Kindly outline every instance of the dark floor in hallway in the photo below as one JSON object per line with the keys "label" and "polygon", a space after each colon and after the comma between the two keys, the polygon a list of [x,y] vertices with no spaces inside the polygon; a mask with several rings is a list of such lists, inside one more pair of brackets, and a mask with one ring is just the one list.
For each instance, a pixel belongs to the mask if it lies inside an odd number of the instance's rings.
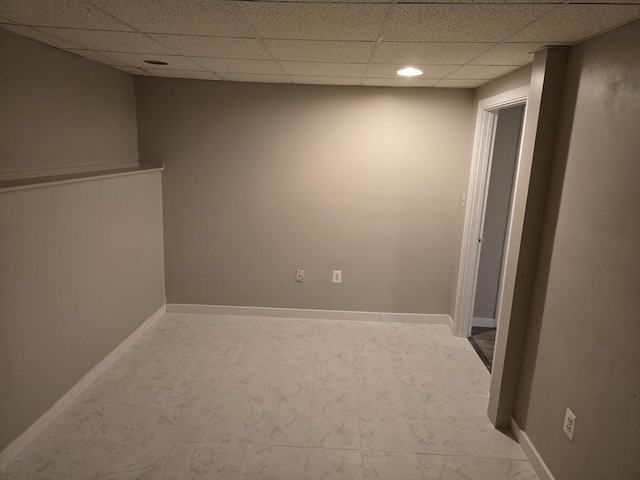
{"label": "dark floor in hallway", "polygon": [[495,344],[496,328],[491,328],[473,327],[472,330],[471,337],[469,337],[469,341],[489,371],[491,371]]}

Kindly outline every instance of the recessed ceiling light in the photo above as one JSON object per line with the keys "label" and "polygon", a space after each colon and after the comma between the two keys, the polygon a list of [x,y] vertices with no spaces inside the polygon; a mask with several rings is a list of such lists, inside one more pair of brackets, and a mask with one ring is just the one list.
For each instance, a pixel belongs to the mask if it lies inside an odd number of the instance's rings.
{"label": "recessed ceiling light", "polygon": [[420,70],[416,68],[412,67],[406,67],[397,71],[397,74],[401,76],[412,77],[419,76],[423,74],[424,73]]}
{"label": "recessed ceiling light", "polygon": [[164,61],[156,60],[144,60],[144,64],[145,63],[156,65],[168,65],[168,63]]}

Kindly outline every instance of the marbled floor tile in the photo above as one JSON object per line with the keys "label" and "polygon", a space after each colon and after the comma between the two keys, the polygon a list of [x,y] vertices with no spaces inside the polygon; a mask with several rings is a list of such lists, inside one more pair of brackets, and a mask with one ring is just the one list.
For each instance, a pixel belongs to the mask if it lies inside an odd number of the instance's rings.
{"label": "marbled floor tile", "polygon": [[234,361],[226,359],[213,358],[205,356],[200,356],[189,370],[185,374],[183,380],[189,380],[213,383],[224,383],[230,375],[234,365]]}
{"label": "marbled floor tile", "polygon": [[301,412],[277,410],[270,411],[264,411],[259,422],[255,439],[255,444],[278,446],[306,446],[307,434],[309,422],[308,412]]}
{"label": "marbled floor tile", "polygon": [[404,419],[384,419],[376,417],[360,418],[361,441],[363,450],[369,450],[391,452],[400,452],[413,453],[417,450],[408,421]]}
{"label": "marbled floor tile", "polygon": [[363,389],[369,389],[378,390],[378,389],[401,390],[402,384],[399,378],[399,370],[387,368],[356,368],[355,370],[357,387]]}
{"label": "marbled floor tile", "polygon": [[406,408],[408,417],[412,419],[434,420],[447,421],[453,421],[457,420],[456,411],[451,403],[451,398],[446,394],[440,390],[433,390],[431,391],[403,392],[402,395]]}
{"label": "marbled floor tile", "polygon": [[472,458],[467,457],[426,455],[420,454],[419,458],[424,480],[539,480],[528,461]]}
{"label": "marbled floor tile", "polygon": [[329,417],[319,414],[312,414],[309,426],[308,440],[307,445],[310,447],[335,448],[342,449],[361,449],[360,433],[360,429],[358,417],[349,414],[343,415],[333,415]]}
{"label": "marbled floor tile", "polygon": [[458,423],[464,430],[464,440],[472,456],[487,458],[495,458],[519,460],[525,460],[526,458],[520,446],[510,433],[505,433],[495,428],[487,421],[480,423]]}
{"label": "marbled floor tile", "polygon": [[135,383],[140,378],[140,374],[127,374],[123,375],[113,374],[103,374],[78,397],[75,401],[76,404],[93,405],[110,405],[115,406],[123,401],[124,395]]}
{"label": "marbled floor tile", "polygon": [[214,337],[208,341],[204,349],[200,353],[201,357],[209,358],[220,361],[221,363],[238,361],[237,360],[241,352],[243,343],[240,341],[235,341],[224,339]]}
{"label": "marbled floor tile", "polygon": [[315,368],[312,364],[301,363],[295,363],[277,362],[272,373],[270,385],[273,386],[287,386],[291,385],[306,386],[310,388],[313,383],[314,378]]}
{"label": "marbled floor tile", "polygon": [[254,384],[261,385],[266,388],[269,383],[275,366],[275,362],[263,363],[257,362],[255,363],[248,363],[242,364],[236,363],[227,379],[227,384]]}
{"label": "marbled floor tile", "polygon": [[181,480],[242,480],[243,472],[249,452],[250,446],[227,445],[208,443],[198,443],[195,447]]}
{"label": "marbled floor tile", "polygon": [[165,408],[159,417],[148,432],[148,438],[159,439],[172,439],[184,442],[197,442],[200,438],[212,413],[211,409],[207,408]]}
{"label": "marbled floor tile", "polygon": [[264,408],[268,411],[278,410],[283,411],[308,412],[311,405],[312,390],[310,385],[293,383],[284,385],[272,384],[268,391]]}
{"label": "marbled floor tile", "polygon": [[320,415],[327,417],[336,416],[357,415],[358,408],[357,393],[355,389],[342,387],[328,387],[315,385],[313,390],[311,410],[313,414]]}
{"label": "marbled floor tile", "polygon": [[355,373],[355,368],[353,365],[339,366],[331,365],[333,366],[318,365],[315,369],[315,384],[321,386],[333,386],[354,387],[356,382]]}
{"label": "marbled floor tile", "polygon": [[233,411],[215,410],[201,437],[201,441],[206,442],[223,444],[244,445],[248,445],[252,443],[255,437],[260,417],[260,411],[249,411],[239,410]]}
{"label": "marbled floor tile", "polygon": [[489,396],[484,394],[459,394],[455,395],[449,394],[449,401],[455,415],[456,421],[469,422],[476,422],[480,423],[489,421],[487,412],[488,408],[488,402]]}
{"label": "marbled floor tile", "polygon": [[362,457],[362,462],[363,480],[422,480],[422,476],[418,459],[416,454],[408,453],[368,452],[363,452]]}
{"label": "marbled floor tile", "polygon": [[217,401],[216,410],[221,411],[227,411],[231,412],[239,410],[248,411],[259,411],[262,407],[265,401],[267,391],[265,387],[259,384],[240,384],[236,385],[228,384],[223,389]]}
{"label": "marbled floor tile", "polygon": [[44,435],[40,435],[22,452],[13,460],[9,466],[0,472],[0,477],[4,480],[50,480],[69,460],[85,441],[82,437],[67,437]]}
{"label": "marbled floor tile", "polygon": [[171,396],[165,405],[166,407],[177,408],[206,408],[212,411],[221,392],[223,387],[223,383],[213,383],[188,380],[184,380],[182,383],[175,387]]}
{"label": "marbled floor tile", "polygon": [[469,456],[469,451],[464,440],[466,434],[463,425],[449,422],[422,420],[410,420],[410,424],[416,443],[417,453],[425,453],[447,455],[458,455]]}
{"label": "marbled floor tile", "polygon": [[398,390],[382,389],[357,389],[359,415],[362,417],[368,418],[373,417],[383,419],[390,419],[407,418],[407,415],[402,394]]}
{"label": "marbled floor tile", "polygon": [[89,437],[94,433],[105,417],[111,413],[118,406],[109,404],[100,404],[94,405],[75,402],[55,419],[45,431],[46,434],[77,437]]}
{"label": "marbled floor tile", "polygon": [[146,377],[140,377],[133,385],[123,396],[123,402],[128,405],[135,406],[163,406],[172,396],[174,391],[181,382],[180,378],[158,379]]}
{"label": "marbled floor tile", "polygon": [[133,453],[118,480],[179,480],[194,447],[194,444],[171,439],[147,439],[140,444]]}
{"label": "marbled floor tile", "polygon": [[442,387],[442,381],[436,369],[423,370],[407,369],[399,369],[395,371],[399,384],[399,389],[406,391],[427,391],[440,390]]}
{"label": "marbled floor tile", "polygon": [[110,436],[111,438],[130,439],[136,439],[141,440],[146,434],[149,429],[160,415],[162,408],[149,406],[143,407],[125,405],[121,405],[112,411],[102,422],[93,436]]}
{"label": "marbled floor tile", "polygon": [[361,452],[357,450],[350,450],[328,449],[308,448],[305,466],[304,480],[362,480],[362,463]]}
{"label": "marbled floor tile", "polygon": [[131,438],[117,438],[106,436],[99,436],[88,439],[56,477],[66,480],[115,480],[126,465],[132,453],[141,441]]}
{"label": "marbled floor tile", "polygon": [[256,446],[254,445],[251,450],[244,474],[243,480],[299,480],[303,477],[305,457],[305,449],[297,447]]}

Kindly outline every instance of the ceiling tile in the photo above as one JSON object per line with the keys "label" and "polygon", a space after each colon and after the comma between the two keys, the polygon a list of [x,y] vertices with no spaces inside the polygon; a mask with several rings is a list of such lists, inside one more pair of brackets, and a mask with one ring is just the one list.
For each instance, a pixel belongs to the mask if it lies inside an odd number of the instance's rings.
{"label": "ceiling tile", "polygon": [[363,85],[368,86],[378,86],[401,87],[430,87],[434,85],[438,80],[432,79],[413,79],[409,78],[405,79],[391,79],[371,78],[367,78],[363,80]]}
{"label": "ceiling tile", "polygon": [[239,6],[262,38],[289,39],[344,40],[376,40],[388,9],[388,5],[362,4],[335,4],[285,3],[253,2],[239,2]]}
{"label": "ceiling tile", "polygon": [[126,72],[134,75],[151,76],[152,76],[152,74],[141,69],[134,67],[129,66],[113,65],[112,68]]}
{"label": "ceiling tile", "polygon": [[220,78],[214,74],[210,72],[206,72],[183,70],[161,69],[153,69],[152,73],[156,76],[172,78],[200,79],[203,80],[220,80]]}
{"label": "ceiling tile", "polygon": [[559,4],[564,3],[565,0],[399,0],[399,3],[428,4],[436,3],[437,4]]}
{"label": "ceiling tile", "polygon": [[480,79],[443,79],[438,81],[434,86],[444,88],[476,88],[488,82],[488,80]]}
{"label": "ceiling tile", "polygon": [[640,4],[640,0],[569,0],[569,4],[617,4],[636,5]]}
{"label": "ceiling tile", "polygon": [[[425,73],[417,79],[428,79],[433,78],[437,79],[445,77],[459,67],[456,65],[427,65],[413,64],[412,66],[421,70]],[[397,74],[397,70],[402,66],[395,64],[370,64],[367,70],[367,77],[372,78],[385,78],[400,79]]]}
{"label": "ceiling tile", "polygon": [[509,38],[509,42],[544,42],[548,43],[561,42],[569,43],[578,41],[630,20],[640,15],[640,5],[564,5],[559,7]]}
{"label": "ceiling tile", "polygon": [[323,62],[366,63],[370,56],[375,42],[369,42],[323,41],[315,40],[272,40],[266,39],[265,43],[276,59],[281,60],[300,61]]}
{"label": "ceiling tile", "polygon": [[[184,57],[175,55],[147,54],[126,53],[118,52],[100,52],[126,64],[146,69],[153,69],[157,68],[164,69],[189,70],[198,70],[203,71],[205,69],[195,63]],[[156,60],[165,62],[169,65],[154,65],[145,63],[144,60]]]}
{"label": "ceiling tile", "polygon": [[44,27],[39,30],[90,50],[111,51],[118,52],[172,54],[173,52],[165,47],[150,39],[145,34],[130,32],[118,32],[54,28]]}
{"label": "ceiling tile", "polygon": [[471,64],[482,65],[524,65],[532,62],[534,56],[533,52],[543,47],[545,43],[503,43],[495,46],[470,62]]}
{"label": "ceiling tile", "polygon": [[311,76],[291,76],[292,82],[299,84],[324,85],[361,85],[361,78],[347,77],[331,77],[317,76],[319,77]]}
{"label": "ceiling tile", "polygon": [[269,75],[255,74],[233,73],[225,73],[219,75],[222,79],[229,81],[248,82],[271,83],[291,83],[288,77],[284,75]]}
{"label": "ceiling tile", "polygon": [[192,59],[208,70],[218,73],[222,72],[231,73],[247,73],[258,74],[283,75],[282,71],[276,62],[267,60],[251,60],[199,57]]}
{"label": "ceiling tile", "polygon": [[115,59],[108,56],[108,54],[103,54],[90,50],[66,49],[69,52],[87,59],[99,62],[108,65],[113,66],[115,65],[126,66],[123,62]]}
{"label": "ceiling tile", "polygon": [[469,66],[460,67],[460,68],[447,77],[447,79],[493,79],[504,75],[520,67],[518,66],[489,66],[477,65]]}
{"label": "ceiling tile", "polygon": [[107,14],[89,5],[81,0],[66,0],[62,2],[58,0],[1,0],[0,5],[0,15],[25,25],[48,26],[105,30],[131,31],[133,29]]}
{"label": "ceiling tile", "polygon": [[69,42],[62,40],[30,27],[19,25],[13,25],[3,24],[2,29],[12,32],[16,34],[31,38],[39,42],[47,44],[57,48],[65,49],[72,48],[79,48],[79,46]]}
{"label": "ceiling tile", "polygon": [[386,41],[460,42],[496,42],[501,41],[553,7],[548,5],[444,5],[437,5],[398,5],[384,35]]}
{"label": "ceiling tile", "polygon": [[179,53],[188,56],[248,59],[270,59],[271,57],[258,40],[250,38],[231,38],[200,36],[168,35],[151,34],[153,38],[166,46]]}
{"label": "ceiling tile", "polygon": [[325,63],[301,62],[279,62],[289,75],[321,76],[340,77],[362,77],[365,70],[366,64]]}
{"label": "ceiling tile", "polygon": [[143,32],[239,37],[254,37],[253,33],[233,2],[206,0],[87,0]]}
{"label": "ceiling tile", "polygon": [[493,45],[488,43],[430,43],[396,42],[382,42],[378,47],[373,56],[372,63],[385,63],[402,65],[417,64],[429,65],[430,64],[445,64],[460,65],[465,64],[485,51]]}

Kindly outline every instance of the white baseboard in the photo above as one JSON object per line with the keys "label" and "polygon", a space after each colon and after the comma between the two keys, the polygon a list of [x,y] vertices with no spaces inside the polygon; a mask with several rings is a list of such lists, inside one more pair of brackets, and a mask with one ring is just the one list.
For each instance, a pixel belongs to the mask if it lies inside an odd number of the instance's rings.
{"label": "white baseboard", "polygon": [[181,313],[227,315],[260,316],[291,318],[301,318],[322,319],[364,321],[393,322],[439,324],[448,324],[450,320],[449,316],[445,314],[390,313],[326,310],[261,307],[210,305],[182,304],[166,304],[167,313]]}
{"label": "white baseboard", "polygon": [[482,317],[473,317],[472,320],[472,327],[491,328],[496,328],[496,320],[492,318]]}
{"label": "white baseboard", "polygon": [[555,478],[549,469],[526,433],[520,429],[513,417],[511,420],[511,431],[518,441],[534,470],[540,479],[541,480],[555,480]]}
{"label": "white baseboard", "polygon": [[25,447],[46,429],[57,416],[69,406],[134,343],[144,335],[154,324],[160,318],[166,313],[166,306],[163,305],[145,321],[130,335],[103,359],[97,364],[71,388],[48,410],[25,431],[4,449],[0,454],[0,470],[4,469]]}

